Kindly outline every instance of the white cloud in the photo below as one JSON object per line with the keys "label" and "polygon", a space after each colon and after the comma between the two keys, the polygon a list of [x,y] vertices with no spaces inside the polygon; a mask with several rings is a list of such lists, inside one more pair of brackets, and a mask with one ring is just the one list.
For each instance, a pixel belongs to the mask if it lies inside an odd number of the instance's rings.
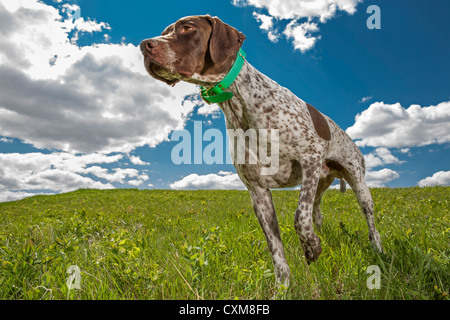
{"label": "white cloud", "polygon": [[208,104],[203,101],[198,93],[193,93],[193,94],[186,96],[182,104],[183,104],[183,108],[189,112],[190,112],[196,108],[197,108],[197,115],[210,116],[210,115],[214,118],[218,117],[220,113],[220,108],[218,104]]}
{"label": "white cloud", "polygon": [[320,37],[314,37],[310,34],[313,32],[317,32],[319,29],[316,23],[305,22],[300,24],[298,24],[296,20],[294,20],[288,24],[284,32],[284,33],[288,39],[292,38],[293,40],[294,48],[304,52],[308,50],[313,47],[315,43]]}
{"label": "white cloud", "polygon": [[169,185],[173,189],[180,190],[211,189],[218,189],[222,190],[227,189],[245,189],[244,185],[237,174],[232,174],[234,173],[220,171],[219,174],[207,174],[205,175],[191,174],[187,176],[182,179]]}
{"label": "white cloud", "polygon": [[[372,188],[385,187],[387,183],[394,180],[399,178],[400,176],[396,171],[389,169],[385,168],[377,171],[366,171],[365,180],[367,185]],[[329,189],[333,189],[337,190],[341,187],[339,183],[331,185]],[[351,188],[346,182],[346,189],[351,189]]]}
{"label": "white cloud", "polygon": [[207,105],[209,104],[205,104],[198,108],[197,113],[197,114],[202,115],[208,116],[209,115],[218,115],[216,114],[220,113],[220,106],[219,108],[218,104],[213,104]]}
{"label": "white cloud", "polygon": [[110,189],[114,188],[111,184],[107,183],[106,184],[81,175],[73,172],[56,169],[50,169],[34,173],[32,173],[21,181],[22,185],[30,189],[41,189],[52,190],[58,192],[64,192],[76,190],[82,188],[105,189]]}
{"label": "white cloud", "polygon": [[233,5],[246,5],[255,7],[260,11],[266,9],[269,15],[254,12],[253,16],[261,24],[260,28],[266,31],[270,40],[276,42],[281,35],[275,28],[277,22],[284,20],[289,22],[283,33],[288,39],[292,39],[295,48],[303,52],[312,48],[320,37],[311,35],[311,33],[319,31],[318,24],[312,21],[323,23],[332,18],[340,11],[350,14],[355,14],[357,5],[363,0],[305,0],[301,1],[295,0],[234,0]]}
{"label": "white cloud", "polygon": [[0,138],[0,142],[7,143],[11,143],[14,141],[12,139],[6,138]]}
{"label": "white cloud", "polygon": [[84,170],[84,173],[91,173],[99,178],[104,179],[112,183],[118,183],[122,184],[129,183],[129,181],[125,181],[125,179],[130,178],[137,178],[136,180],[140,181],[144,181],[148,180],[148,176],[144,173],[145,174],[140,174],[139,170],[131,168],[124,168],[126,169],[119,168],[115,168],[111,170],[114,172],[110,173],[107,169],[99,167],[91,167]]}
{"label": "white cloud", "polygon": [[52,193],[73,191],[82,188],[105,189],[115,188],[114,184],[133,185],[137,186],[150,179],[147,173],[133,168],[116,168],[108,169],[100,166],[106,164],[112,165],[123,159],[124,155],[107,155],[96,153],[83,155],[79,155],[63,152],[58,152],[47,154],[36,152],[23,154],[16,153],[0,154],[0,201],[15,200],[21,197],[27,197],[34,194],[41,194],[43,189]]}
{"label": "white cloud", "polygon": [[[113,188],[118,184],[139,186],[150,179],[146,171],[133,168],[122,168],[118,162],[138,146],[148,145],[154,146],[167,139],[170,131],[182,129],[187,118],[197,104],[186,102],[186,96],[198,91],[195,86],[182,83],[173,88],[150,77],[145,70],[139,47],[126,42],[125,36],[120,44],[103,43],[88,45],[78,45],[78,39],[85,33],[104,33],[111,29],[108,23],[96,21],[80,15],[84,11],[77,5],[59,3],[59,9],[35,0],[10,1],[0,0],[0,143],[7,143],[16,138],[37,148],[55,150],[50,155],[38,152],[23,154],[13,153],[0,155],[0,201],[14,200],[36,194],[63,192],[84,188]],[[134,166],[149,165],[137,156],[127,156]],[[102,37],[109,42],[110,38],[106,32]]]}
{"label": "white cloud", "polygon": [[85,20],[84,17],[80,16],[81,10],[79,6],[77,5],[64,4],[63,7],[68,15],[69,19],[63,21],[65,28],[69,30],[74,30],[91,33],[96,32],[102,31],[104,29],[111,29],[108,23],[102,22],[98,23],[89,19]]}
{"label": "white cloud", "polygon": [[374,154],[372,153],[368,153],[370,154],[364,155],[366,168],[370,168],[377,167],[383,165],[383,163],[382,159],[378,157]]}
{"label": "white cloud", "polygon": [[403,148],[417,146],[423,146],[437,143],[442,144],[450,141],[450,101],[446,101],[435,106],[423,107],[416,105],[412,105],[407,109],[403,108],[400,103],[392,104],[386,104],[383,102],[375,102],[355,118],[355,124],[345,131],[354,139],[358,139],[357,145],[362,147],[366,146],[394,148]]}
{"label": "white cloud", "polygon": [[378,171],[367,171],[365,176],[366,182],[369,187],[382,187],[387,183],[394,180],[399,178],[400,176],[396,171],[389,169],[385,168]]}
{"label": "white cloud", "polygon": [[236,5],[250,5],[259,8],[266,8],[271,16],[281,19],[317,18],[319,18],[322,23],[334,16],[337,10],[345,11],[349,14],[355,13],[357,4],[363,0],[305,0],[301,1],[295,0],[245,0],[235,0],[232,2]]}
{"label": "white cloud", "polygon": [[367,168],[371,168],[387,164],[400,164],[406,162],[400,160],[392,154],[389,150],[389,149],[382,147],[375,149],[375,151],[366,155],[364,155],[366,166]]}
{"label": "white cloud", "polygon": [[150,165],[150,163],[149,162],[145,162],[141,160],[139,156],[130,156],[129,158],[132,163],[136,165]]}
{"label": "white cloud", "polygon": [[235,173],[228,171],[222,171],[222,170],[218,172],[218,175],[225,176],[232,175]]}
{"label": "white cloud", "polygon": [[19,191],[0,190],[0,202],[12,201],[21,200],[21,199],[37,195],[47,195],[50,193],[31,193],[27,192]]}
{"label": "white cloud", "polygon": [[32,0],[15,2],[0,0],[0,75],[0,135],[18,138],[37,147],[84,153],[97,152],[107,153],[116,152],[129,152],[139,146],[147,145],[154,146],[167,139],[171,130],[182,129],[187,116],[193,110],[182,104],[184,96],[197,90],[195,86],[183,83],[172,89],[147,75],[139,48],[131,44],[95,44],[88,46],[79,46],[75,38],[78,32],[101,32],[109,28],[108,23],[92,21],[88,18],[68,19],[54,7]]}
{"label": "white cloud", "polygon": [[[149,179],[148,175],[144,173],[137,176],[137,179],[130,180],[127,182],[129,185],[138,186],[142,185],[145,181],[149,180]],[[154,185],[148,184],[148,186],[152,186]]]}
{"label": "white cloud", "polygon": [[372,99],[374,97],[370,96],[366,96],[367,97],[360,98],[362,99],[358,102],[363,103],[364,103]]}
{"label": "white cloud", "polygon": [[274,25],[273,22],[274,18],[263,14],[259,14],[255,12],[254,11],[253,15],[256,20],[261,23],[260,28],[261,29],[267,32],[269,40],[273,42],[277,42],[279,37],[278,31],[273,29]]}
{"label": "white cloud", "polygon": [[431,186],[450,186],[450,171],[440,171],[435,173],[430,177],[428,177],[419,181],[418,184],[420,187]]}
{"label": "white cloud", "polygon": [[260,28],[263,30],[269,31],[270,30],[273,28],[273,17],[272,17],[254,12],[253,15],[256,20],[261,23]]}
{"label": "white cloud", "polygon": [[144,182],[140,180],[131,180],[127,182],[129,183],[128,184],[135,186],[139,186]]}
{"label": "white cloud", "polygon": [[405,161],[400,161],[399,159],[392,155],[392,154],[387,148],[381,147],[379,149],[378,147],[375,151],[378,157],[381,158],[384,164],[400,164],[404,162]]}
{"label": "white cloud", "polygon": [[0,162],[2,167],[11,170],[24,171],[28,170],[39,171],[53,168],[63,170],[69,170],[73,172],[85,173],[86,167],[92,164],[108,164],[116,162],[124,157],[121,155],[114,155],[110,156],[101,154],[76,155],[63,152],[59,152],[48,154],[34,152],[36,153],[27,153],[23,154],[17,153],[0,154]]}

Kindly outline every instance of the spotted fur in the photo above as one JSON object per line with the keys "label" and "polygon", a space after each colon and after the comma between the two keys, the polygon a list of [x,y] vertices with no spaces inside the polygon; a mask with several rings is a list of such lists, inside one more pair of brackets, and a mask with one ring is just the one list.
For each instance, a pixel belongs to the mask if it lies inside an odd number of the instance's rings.
{"label": "spotted fur", "polygon": [[[320,206],[322,195],[336,178],[347,181],[353,190],[365,216],[369,230],[369,238],[375,250],[382,253],[380,237],[375,227],[373,213],[374,207],[372,197],[364,179],[365,173],[364,159],[359,149],[350,137],[329,118],[259,71],[246,61],[239,75],[228,89],[235,94],[232,99],[219,104],[225,116],[227,129],[269,129],[277,129],[279,134],[279,171],[272,175],[261,175],[262,164],[235,164],[236,171],[250,193],[254,210],[266,238],[272,256],[277,282],[289,285],[290,270],[286,260],[270,189],[293,187],[302,184],[297,208],[294,214],[294,225],[307,261],[312,262],[317,260],[322,251],[319,237],[315,234],[313,225],[320,229],[322,221]],[[141,48],[145,57],[145,64],[151,75],[170,84],[180,80],[211,87],[223,78],[233,63],[236,53],[245,37],[235,29],[225,24],[218,19],[207,16],[185,17],[166,29],[161,37],[146,40],[141,43]],[[192,39],[204,39],[196,45],[205,49],[196,53],[196,57],[205,61],[188,61],[191,67],[181,66],[182,72],[176,69],[175,62],[182,61],[181,52],[186,52],[195,40],[186,40],[177,28],[187,23],[198,33],[192,35]],[[213,51],[220,51],[221,45],[227,48],[233,47],[232,54],[219,65],[213,62]],[[148,41],[155,41],[149,48]],[[176,61],[165,61],[165,59],[173,60],[174,55]],[[211,43],[215,43],[215,47],[211,48]]]}

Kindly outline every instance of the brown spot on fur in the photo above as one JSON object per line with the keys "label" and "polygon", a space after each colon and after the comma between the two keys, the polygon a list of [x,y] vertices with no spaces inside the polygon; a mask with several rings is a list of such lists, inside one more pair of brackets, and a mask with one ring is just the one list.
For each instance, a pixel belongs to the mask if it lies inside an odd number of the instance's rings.
{"label": "brown spot on fur", "polygon": [[316,109],[312,106],[310,104],[306,103],[307,108],[309,112],[314,125],[316,131],[318,135],[322,138],[326,140],[331,140],[331,133],[329,128],[328,123],[324,116]]}
{"label": "brown spot on fur", "polygon": [[272,105],[269,106],[264,108],[263,111],[266,113],[271,113],[273,110],[274,106]]}

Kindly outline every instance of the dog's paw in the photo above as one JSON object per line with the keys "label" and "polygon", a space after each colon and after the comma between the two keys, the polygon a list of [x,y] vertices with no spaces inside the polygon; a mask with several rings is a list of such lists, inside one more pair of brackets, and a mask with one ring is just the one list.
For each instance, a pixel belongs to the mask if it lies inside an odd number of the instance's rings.
{"label": "dog's paw", "polygon": [[306,259],[307,259],[308,263],[317,261],[322,251],[322,249],[320,243],[320,239],[318,236],[314,235],[313,239],[309,241],[305,241],[302,245]]}

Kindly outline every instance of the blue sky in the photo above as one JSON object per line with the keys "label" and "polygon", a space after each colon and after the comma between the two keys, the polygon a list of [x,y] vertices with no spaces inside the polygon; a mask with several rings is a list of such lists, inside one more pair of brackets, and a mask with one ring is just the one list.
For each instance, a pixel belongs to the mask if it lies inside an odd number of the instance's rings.
{"label": "blue sky", "polygon": [[[0,201],[8,201],[42,193],[47,194],[71,191],[80,188],[164,188],[185,189],[208,188],[244,188],[231,164],[173,164],[171,151],[177,143],[170,141],[172,131],[186,129],[193,134],[194,121],[202,121],[203,129],[218,128],[225,134],[223,114],[214,106],[207,108],[199,101],[195,85],[179,84],[172,88],[146,75],[138,47],[141,40],[159,35],[164,28],[181,17],[199,14],[215,15],[247,35],[243,47],[252,65],[330,117],[353,137],[365,155],[368,168],[366,179],[371,186],[407,187],[421,185],[450,185],[450,82],[449,3],[445,1],[397,0],[391,1],[325,0],[296,1],[287,0],[280,3],[268,0],[180,1],[161,2],[147,1],[20,1],[0,0],[0,32],[3,40],[0,45]],[[366,22],[371,14],[365,13],[369,5],[378,5],[381,13],[381,29],[367,29]]]}

